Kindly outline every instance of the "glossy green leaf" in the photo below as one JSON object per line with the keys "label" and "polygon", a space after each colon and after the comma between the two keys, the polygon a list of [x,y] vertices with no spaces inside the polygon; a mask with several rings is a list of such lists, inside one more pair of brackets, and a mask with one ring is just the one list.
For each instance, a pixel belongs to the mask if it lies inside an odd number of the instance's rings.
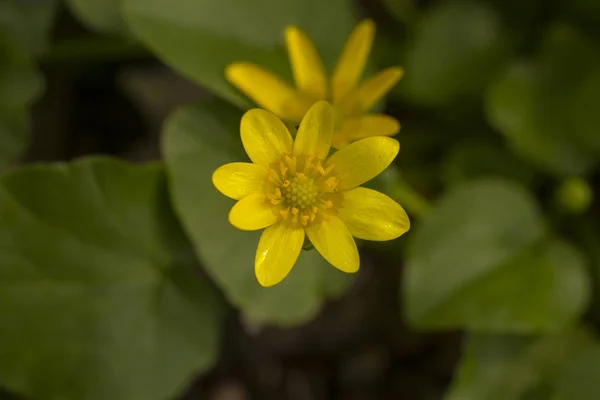
{"label": "glossy green leaf", "polygon": [[125,24],[121,16],[120,11],[122,6],[123,0],[67,0],[66,2],[70,9],[82,22],[94,29],[103,32],[123,32],[126,28]]}
{"label": "glossy green leaf", "polygon": [[240,113],[221,102],[213,102],[194,107],[183,108],[168,119],[164,132],[163,151],[166,158],[174,207],[193,242],[198,255],[211,276],[224,291],[229,300],[254,321],[284,325],[300,324],[313,317],[327,298],[340,294],[352,276],[338,271],[321,258],[316,251],[303,251],[291,272],[280,284],[266,289],[259,285],[254,274],[254,262],[259,233],[236,230],[228,221],[228,213],[234,202],[217,191],[211,181],[213,171],[224,163],[249,160],[242,150],[239,134]]}
{"label": "glossy green leaf", "polygon": [[58,4],[58,0],[0,0],[0,35],[3,34],[14,44],[27,54],[38,54],[44,51],[50,42],[52,28]]}
{"label": "glossy green leaf", "polygon": [[[585,172],[594,164],[595,158],[590,150],[575,141],[568,133],[545,129],[547,122],[550,113],[544,109],[541,100],[542,92],[540,78],[540,69],[537,64],[529,62],[518,62],[509,66],[495,83],[488,90],[486,97],[486,111],[489,122],[508,139],[509,143],[519,154],[535,163],[540,168],[559,175],[577,175]],[[555,112],[564,114],[564,111],[558,110]]]}
{"label": "glossy green leaf", "polygon": [[29,107],[40,94],[43,86],[42,78],[33,65],[30,59],[0,37],[0,168],[4,167],[19,156],[23,152],[28,141],[29,119]]}
{"label": "glossy green leaf", "polygon": [[26,167],[0,177],[0,322],[0,385],[30,399],[127,400],[167,399],[175,396],[197,374],[212,366],[218,351],[218,324],[222,306],[212,287],[198,276],[192,251],[169,207],[163,168],[158,164],[135,166],[107,158],[88,158],[69,164],[54,164]]}
{"label": "glossy green leaf", "polygon": [[238,105],[247,105],[238,92],[227,83],[224,77],[224,68],[230,63],[244,60],[265,66],[287,78],[291,76],[286,53],[283,48],[284,30],[287,24],[295,24],[302,28],[315,43],[326,65],[331,68],[353,24],[353,3],[348,0],[331,0],[324,2],[320,0],[258,0],[250,2],[242,0],[124,0],[124,16],[132,31],[162,59],[175,69],[216,94]]}
{"label": "glossy green leaf", "polygon": [[509,44],[500,18],[492,8],[483,3],[459,0],[443,2],[433,6],[417,25],[407,49],[405,66],[406,74],[402,84],[398,87],[407,98],[418,102],[428,104],[441,104],[466,96],[479,94],[506,55]]}
{"label": "glossy green leaf", "polygon": [[446,329],[465,328],[475,332],[498,333],[521,333],[555,331],[568,325],[579,317],[589,302],[589,284],[582,256],[576,249],[558,240],[544,240],[543,222],[539,211],[529,194],[517,185],[499,180],[482,180],[458,188],[448,193],[438,206],[415,232],[404,279],[405,307],[409,321],[416,327],[422,329]]}
{"label": "glossy green leaf", "polygon": [[497,400],[550,399],[555,395],[551,383],[569,361],[589,350],[593,344],[592,338],[583,331],[570,331],[562,334],[540,337],[499,335],[470,335],[465,344],[462,357],[445,400],[470,400],[474,399]]}

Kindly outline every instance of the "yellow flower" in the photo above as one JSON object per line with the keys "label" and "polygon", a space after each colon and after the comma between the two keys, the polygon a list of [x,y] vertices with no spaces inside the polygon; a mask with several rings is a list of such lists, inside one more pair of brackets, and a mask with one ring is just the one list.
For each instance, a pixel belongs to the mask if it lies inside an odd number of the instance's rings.
{"label": "yellow flower", "polygon": [[399,142],[389,137],[372,137],[363,139],[347,146],[328,157],[333,130],[333,116],[331,107],[326,101],[319,101],[311,107],[301,122],[295,141],[282,121],[270,112],[259,109],[248,110],[242,118],[240,131],[243,145],[252,163],[237,162],[220,166],[212,176],[213,184],[223,194],[238,201],[230,211],[229,220],[232,225],[241,230],[258,230],[266,227],[259,241],[255,261],[255,272],[260,285],[271,286],[281,281],[289,273],[301,251],[306,235],[320,254],[332,265],[345,272],[356,272],[359,268],[359,255],[353,236],[363,239],[381,241],[397,238],[409,229],[409,219],[401,206],[384,194],[358,186],[379,174],[393,161],[399,150]]}
{"label": "yellow flower", "polygon": [[387,115],[367,112],[394,86],[404,73],[401,67],[389,67],[359,85],[370,50],[375,32],[375,26],[372,20],[364,20],[357,25],[350,35],[333,73],[332,80],[328,82],[324,66],[315,48],[308,37],[296,26],[288,26],[285,31],[285,39],[296,87],[291,87],[279,77],[256,65],[245,62],[231,63],[225,70],[226,79],[260,106],[287,121],[298,123],[316,100],[328,100],[333,104],[335,133],[332,139],[332,146],[338,149],[356,140],[372,136],[393,136],[399,131],[400,125],[397,120]]}

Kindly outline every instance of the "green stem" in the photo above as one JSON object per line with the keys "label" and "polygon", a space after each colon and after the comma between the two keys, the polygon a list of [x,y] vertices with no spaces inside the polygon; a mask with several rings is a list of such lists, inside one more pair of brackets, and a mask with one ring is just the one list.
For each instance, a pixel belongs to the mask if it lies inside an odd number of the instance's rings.
{"label": "green stem", "polygon": [[401,176],[398,167],[391,165],[389,168],[373,180],[370,186],[388,195],[406,209],[409,214],[419,218],[425,218],[432,208],[431,202],[411,187]]}

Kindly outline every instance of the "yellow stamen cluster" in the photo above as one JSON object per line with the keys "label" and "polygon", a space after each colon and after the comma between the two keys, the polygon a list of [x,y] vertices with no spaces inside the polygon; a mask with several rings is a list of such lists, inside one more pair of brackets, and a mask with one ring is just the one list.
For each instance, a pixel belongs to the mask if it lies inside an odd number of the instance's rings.
{"label": "yellow stamen cluster", "polygon": [[334,204],[338,203],[336,194],[340,180],[334,175],[332,166],[324,168],[319,159],[314,156],[306,157],[290,155],[286,155],[278,162],[271,165],[266,186],[267,198],[273,207],[274,212],[279,216],[283,222],[295,227],[301,226],[305,227],[314,222],[325,212],[335,212]]}

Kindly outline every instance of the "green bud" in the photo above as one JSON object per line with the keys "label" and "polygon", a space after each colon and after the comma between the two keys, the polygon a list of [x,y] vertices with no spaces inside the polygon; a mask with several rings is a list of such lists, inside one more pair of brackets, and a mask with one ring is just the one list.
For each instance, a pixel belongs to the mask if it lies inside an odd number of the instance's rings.
{"label": "green bud", "polygon": [[579,214],[585,212],[589,207],[593,198],[593,192],[586,180],[578,177],[571,177],[563,181],[557,189],[555,196],[558,205],[566,212],[574,214]]}

